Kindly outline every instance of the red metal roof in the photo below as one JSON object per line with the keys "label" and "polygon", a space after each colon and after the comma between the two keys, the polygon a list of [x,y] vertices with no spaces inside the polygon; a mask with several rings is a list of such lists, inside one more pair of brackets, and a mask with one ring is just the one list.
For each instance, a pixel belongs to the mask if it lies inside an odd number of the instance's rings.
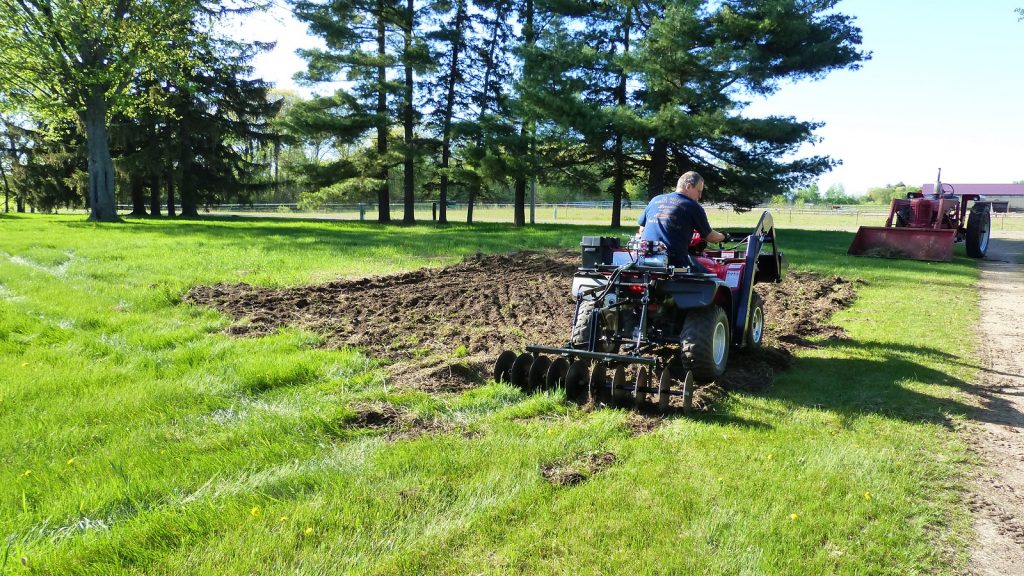
{"label": "red metal roof", "polygon": [[[953,189],[955,193],[962,194],[978,194],[988,196],[1024,196],[1024,184],[989,184],[967,183],[960,184],[954,183],[948,183]],[[927,183],[922,186],[922,190],[925,195],[932,194],[935,186],[934,183]],[[943,182],[943,188],[948,190],[947,183]]]}

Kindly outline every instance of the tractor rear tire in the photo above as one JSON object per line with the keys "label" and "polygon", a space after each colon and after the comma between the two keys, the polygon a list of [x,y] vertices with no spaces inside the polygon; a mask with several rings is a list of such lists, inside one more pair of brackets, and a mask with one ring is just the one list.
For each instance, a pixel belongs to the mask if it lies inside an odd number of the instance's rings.
{"label": "tractor rear tire", "polygon": [[980,204],[976,203],[972,207],[968,218],[968,222],[966,232],[966,249],[968,257],[977,258],[984,258],[988,249],[991,231],[991,204]]}
{"label": "tractor rear tire", "polygon": [[749,315],[750,321],[746,332],[745,343],[748,349],[754,350],[758,349],[762,345],[765,326],[765,319],[763,299],[755,292],[753,292],[749,308]]}
{"label": "tractor rear tire", "polygon": [[724,310],[718,304],[688,311],[684,323],[680,339],[682,359],[693,373],[695,382],[702,384],[712,383],[725,372],[727,364],[731,339],[728,319]]}
{"label": "tractor rear tire", "polygon": [[[571,339],[572,346],[577,349],[586,349],[590,340],[590,318],[597,304],[597,300],[584,300],[579,307],[578,313],[575,319]],[[618,351],[618,346],[608,341],[599,339],[595,351],[605,353],[614,353]],[[603,327],[603,321],[599,313],[597,324],[598,331],[601,332]]]}

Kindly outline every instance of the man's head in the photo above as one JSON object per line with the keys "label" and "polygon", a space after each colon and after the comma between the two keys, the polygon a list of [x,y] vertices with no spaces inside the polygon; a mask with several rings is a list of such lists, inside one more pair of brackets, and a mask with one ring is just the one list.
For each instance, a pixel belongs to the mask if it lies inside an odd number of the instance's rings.
{"label": "man's head", "polygon": [[692,171],[688,171],[679,178],[676,188],[676,192],[688,197],[695,201],[700,201],[704,186],[704,179],[696,172]]}

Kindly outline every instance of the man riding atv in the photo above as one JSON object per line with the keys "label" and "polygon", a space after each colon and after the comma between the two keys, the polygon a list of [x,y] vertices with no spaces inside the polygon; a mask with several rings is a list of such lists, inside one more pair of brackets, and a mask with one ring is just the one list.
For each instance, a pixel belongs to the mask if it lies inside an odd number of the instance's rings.
{"label": "man riding atv", "polygon": [[725,241],[726,237],[723,233],[713,230],[710,225],[705,211],[699,203],[704,187],[704,180],[697,172],[689,171],[680,177],[674,192],[660,195],[652,199],[638,220],[639,227],[638,236],[642,240],[663,244],[668,254],[669,264],[675,266],[689,266],[696,272],[708,272],[695,258],[691,258],[688,250],[695,229],[703,240],[710,243],[717,243]]}

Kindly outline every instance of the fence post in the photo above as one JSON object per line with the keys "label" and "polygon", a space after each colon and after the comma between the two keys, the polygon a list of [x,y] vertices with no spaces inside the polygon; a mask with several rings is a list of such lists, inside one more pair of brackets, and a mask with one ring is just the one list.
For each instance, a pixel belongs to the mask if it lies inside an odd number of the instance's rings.
{"label": "fence post", "polygon": [[365,205],[364,203],[360,203],[358,204],[359,214],[359,220],[364,222],[365,218]]}
{"label": "fence post", "polygon": [[438,208],[437,202],[433,202],[432,205],[432,221],[436,221],[437,219],[437,206]]}
{"label": "fence post", "polygon": [[553,220],[557,220],[558,214],[558,208],[556,204],[553,208]]}

